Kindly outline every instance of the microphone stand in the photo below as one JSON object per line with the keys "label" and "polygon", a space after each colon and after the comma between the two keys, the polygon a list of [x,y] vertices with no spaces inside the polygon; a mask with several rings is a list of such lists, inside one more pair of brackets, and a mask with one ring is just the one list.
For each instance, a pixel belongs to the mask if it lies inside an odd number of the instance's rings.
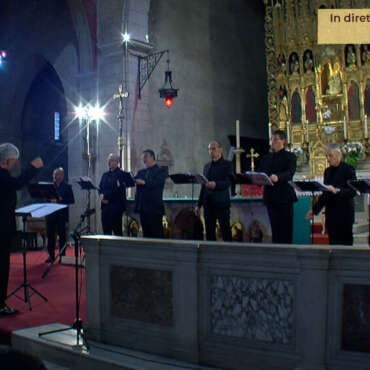
{"label": "microphone stand", "polygon": [[78,265],[79,241],[82,233],[88,229],[88,226],[82,227],[82,225],[86,217],[88,217],[95,212],[95,209],[92,210],[88,209],[80,216],[80,221],[74,230],[71,235],[74,240],[75,250],[75,319],[73,325],[69,327],[45,332],[41,332],[38,334],[40,338],[44,335],[52,334],[67,331],[71,329],[76,329],[76,346],[80,348],[80,339],[82,340],[81,345],[88,349],[89,348],[83,329],[83,325],[80,316],[79,290]]}

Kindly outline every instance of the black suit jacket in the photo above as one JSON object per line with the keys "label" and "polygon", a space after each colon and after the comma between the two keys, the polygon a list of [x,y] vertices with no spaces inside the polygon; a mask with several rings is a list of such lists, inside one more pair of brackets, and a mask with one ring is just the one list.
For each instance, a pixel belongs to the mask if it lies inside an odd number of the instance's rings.
{"label": "black suit jacket", "polygon": [[163,191],[166,179],[168,177],[167,168],[159,167],[156,163],[155,165],[149,168],[143,169],[138,172],[135,178],[137,179],[141,179],[145,181],[145,185],[137,185],[136,191],[135,202],[135,212],[142,213],[158,214],[162,215],[164,214]]}
{"label": "black suit jacket", "polygon": [[14,234],[16,230],[15,215],[15,211],[17,200],[16,190],[19,190],[28,183],[31,178],[35,176],[38,171],[35,167],[30,165],[17,177],[12,177],[8,170],[0,168],[0,235],[9,235]]}
{"label": "black suit jacket", "polygon": [[[100,194],[103,194],[105,200],[108,200],[108,204],[103,204],[102,202],[101,208],[114,207],[119,207],[123,212],[126,208],[126,189],[124,171],[117,167],[114,171],[108,171],[103,174],[99,186],[99,190]],[[119,182],[120,186],[117,186]]]}
{"label": "black suit jacket", "polygon": [[[58,203],[63,204],[69,205],[70,204],[74,204],[75,201],[71,185],[68,184],[64,181],[62,181],[59,186],[55,186],[58,196],[59,196]],[[63,221],[67,222],[68,220],[68,207],[54,213],[64,220]]]}
{"label": "black suit jacket", "polygon": [[333,186],[341,190],[336,194],[329,192],[323,192],[316,203],[313,208],[313,213],[318,214],[325,205],[326,211],[326,222],[329,223],[341,224],[354,223],[354,201],[355,191],[349,187],[347,180],[356,180],[356,174],[354,168],[350,165],[342,161],[338,167],[329,166],[324,173],[324,184]]}
{"label": "black suit jacket", "polygon": [[288,182],[292,180],[296,170],[296,155],[283,149],[275,153],[270,153],[262,157],[259,168],[259,172],[264,172],[269,176],[273,174],[277,175],[279,180],[272,186],[265,186],[263,198],[266,205],[271,205],[288,204],[297,201],[297,197],[293,188]]}
{"label": "black suit jacket", "polygon": [[208,163],[204,166],[203,175],[210,181],[216,181],[216,186],[214,190],[207,189],[205,185],[202,185],[200,195],[199,194],[198,206],[222,208],[230,207],[230,195],[231,177],[233,172],[231,162],[221,157],[218,161],[212,161]]}

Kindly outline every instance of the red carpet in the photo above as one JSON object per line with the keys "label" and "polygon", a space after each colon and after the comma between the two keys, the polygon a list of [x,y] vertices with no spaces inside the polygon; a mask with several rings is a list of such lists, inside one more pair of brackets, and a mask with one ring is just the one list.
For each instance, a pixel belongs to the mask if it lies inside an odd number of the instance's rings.
{"label": "red carpet", "polygon": [[[74,266],[55,263],[45,278],[43,280],[41,276],[49,264],[43,263],[47,257],[46,251],[28,251],[26,256],[27,264],[27,279],[31,286],[37,290],[49,300],[46,302],[37,295],[33,294],[30,300],[33,311],[29,311],[28,304],[24,302],[24,289],[19,290],[16,294],[21,300],[13,296],[8,299],[7,303],[10,307],[18,309],[19,313],[15,315],[7,317],[0,316],[0,344],[10,344],[10,339],[11,331],[40,325],[55,322],[63,323],[68,325],[72,325],[75,319],[75,273]],[[12,253],[11,257],[8,295],[21,284],[23,283],[23,264],[22,253]],[[86,302],[85,269],[79,267],[80,316],[85,326],[87,317],[86,310]],[[68,257],[73,255],[73,249],[68,247],[67,252]]]}

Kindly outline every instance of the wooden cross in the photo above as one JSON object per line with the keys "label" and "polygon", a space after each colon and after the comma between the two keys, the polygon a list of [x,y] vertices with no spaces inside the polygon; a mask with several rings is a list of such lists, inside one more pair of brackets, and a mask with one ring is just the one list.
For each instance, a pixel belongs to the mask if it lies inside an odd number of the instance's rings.
{"label": "wooden cross", "polygon": [[255,152],[254,148],[252,147],[250,150],[250,154],[246,154],[247,158],[251,158],[251,171],[254,171],[255,167],[255,165],[254,160],[260,156],[259,153]]}

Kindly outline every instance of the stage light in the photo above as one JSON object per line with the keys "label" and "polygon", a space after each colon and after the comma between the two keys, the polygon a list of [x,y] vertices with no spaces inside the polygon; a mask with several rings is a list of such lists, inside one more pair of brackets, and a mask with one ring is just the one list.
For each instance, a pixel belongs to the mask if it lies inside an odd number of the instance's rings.
{"label": "stage light", "polygon": [[76,118],[81,119],[85,118],[86,114],[86,108],[85,108],[80,105],[79,106],[75,108],[75,113],[74,111]]}
{"label": "stage light", "polygon": [[7,52],[4,50],[3,49],[0,53],[0,66],[2,66],[6,57],[7,57]]}
{"label": "stage light", "polygon": [[122,38],[124,42],[129,42],[130,40],[130,33],[129,35],[126,31],[123,35],[122,33]]}
{"label": "stage light", "polygon": [[97,104],[96,106],[90,106],[88,109],[88,114],[91,120],[95,120],[98,121],[104,117],[104,109]]}

